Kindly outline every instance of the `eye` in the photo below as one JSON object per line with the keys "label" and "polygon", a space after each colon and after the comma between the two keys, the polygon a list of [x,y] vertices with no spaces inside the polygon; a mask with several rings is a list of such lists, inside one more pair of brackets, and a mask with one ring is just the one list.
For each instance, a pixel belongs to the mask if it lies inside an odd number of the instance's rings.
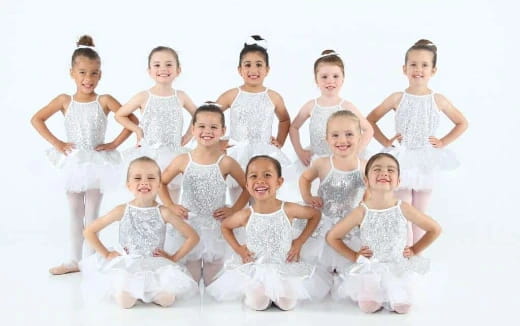
{"label": "eye", "polygon": [[141,180],[141,177],[134,177],[134,180]]}
{"label": "eye", "polygon": [[263,64],[262,63],[258,63],[255,65],[259,68],[263,67]]}
{"label": "eye", "polygon": [[169,63],[165,66],[170,67],[174,65],[170,63]]}
{"label": "eye", "polygon": [[265,173],[265,177],[270,177],[273,175],[270,173]]}
{"label": "eye", "polygon": [[336,74],[332,77],[334,77],[336,79],[340,78],[340,76]]}
{"label": "eye", "polygon": [[351,132],[347,132],[346,135],[347,137],[351,137],[355,135]]}
{"label": "eye", "polygon": [[250,68],[251,66],[251,64],[250,63],[246,63],[245,62],[244,67]]}
{"label": "eye", "polygon": [[213,125],[212,124],[211,129],[217,129],[219,128],[215,125]]}
{"label": "eye", "polygon": [[158,68],[160,67],[160,64],[154,64],[153,67]]}

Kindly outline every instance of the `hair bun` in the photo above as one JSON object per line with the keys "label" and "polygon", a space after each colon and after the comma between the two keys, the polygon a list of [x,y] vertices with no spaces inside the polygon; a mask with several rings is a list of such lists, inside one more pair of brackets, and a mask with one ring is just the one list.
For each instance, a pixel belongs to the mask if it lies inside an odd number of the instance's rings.
{"label": "hair bun", "polygon": [[416,42],[415,41],[414,47],[417,46],[421,47],[422,46],[426,47],[430,47],[435,50],[437,49],[436,45],[432,42],[429,40],[425,39],[421,39]]}
{"label": "hair bun", "polygon": [[325,49],[327,50],[323,50],[321,53],[321,55],[323,55],[336,54],[336,52],[334,50],[330,49]]}
{"label": "hair bun", "polygon": [[256,46],[261,47],[265,49],[267,49],[267,41],[264,39],[259,35],[251,35],[251,36],[247,38],[244,44],[244,47],[252,46]]}
{"label": "hair bun", "polygon": [[84,35],[80,37],[80,38],[76,43],[77,47],[84,46],[94,47],[95,46],[92,37],[88,35]]}

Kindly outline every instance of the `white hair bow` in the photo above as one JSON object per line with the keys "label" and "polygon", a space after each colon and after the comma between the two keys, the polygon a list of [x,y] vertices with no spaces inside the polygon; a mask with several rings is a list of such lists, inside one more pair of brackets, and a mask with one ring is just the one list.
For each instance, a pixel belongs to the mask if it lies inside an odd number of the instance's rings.
{"label": "white hair bow", "polygon": [[267,50],[267,41],[263,39],[261,40],[257,40],[250,36],[245,42],[246,45],[256,45],[263,48]]}

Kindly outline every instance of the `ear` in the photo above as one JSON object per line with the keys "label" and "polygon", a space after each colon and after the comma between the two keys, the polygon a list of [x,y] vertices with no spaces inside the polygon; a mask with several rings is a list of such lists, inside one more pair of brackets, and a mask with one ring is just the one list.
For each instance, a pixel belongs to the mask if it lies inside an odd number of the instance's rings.
{"label": "ear", "polygon": [[278,180],[278,186],[280,187],[282,186],[284,182],[284,178],[283,177],[279,177]]}
{"label": "ear", "polygon": [[436,74],[437,70],[437,67],[433,67],[432,70],[432,76]]}
{"label": "ear", "polygon": [[182,71],[181,66],[178,66],[177,69],[177,73],[178,75],[181,74]]}
{"label": "ear", "polygon": [[98,79],[99,81],[102,77],[102,72],[100,69],[99,73],[99,77]]}
{"label": "ear", "polygon": [[73,78],[73,69],[71,66],[69,73],[71,78]]}
{"label": "ear", "polygon": [[366,176],[363,176],[363,182],[365,186],[366,189],[370,188],[368,186],[368,180]]}
{"label": "ear", "polygon": [[270,68],[268,65],[266,68],[266,76],[269,74]]}
{"label": "ear", "polygon": [[226,132],[226,128],[224,125],[222,128],[222,133],[224,136]]}
{"label": "ear", "polygon": [[406,65],[405,63],[402,67],[403,73],[404,74],[406,75]]}
{"label": "ear", "polygon": [[240,76],[242,75],[242,71],[241,73],[242,69],[241,65],[237,67],[237,71]]}

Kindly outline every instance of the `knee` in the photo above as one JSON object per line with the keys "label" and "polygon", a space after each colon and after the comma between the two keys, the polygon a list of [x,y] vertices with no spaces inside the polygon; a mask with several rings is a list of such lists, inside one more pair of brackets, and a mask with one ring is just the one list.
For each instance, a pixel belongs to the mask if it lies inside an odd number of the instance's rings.
{"label": "knee", "polygon": [[283,297],[285,298],[280,298],[279,300],[275,302],[278,307],[282,310],[286,311],[293,310],[295,307],[297,303],[297,300],[294,298],[287,298]]}
{"label": "knee", "polygon": [[366,313],[373,313],[377,311],[382,307],[381,303],[379,303],[375,301],[359,301],[358,304],[360,310]]}
{"label": "knee", "polygon": [[394,304],[393,307],[393,309],[396,313],[401,314],[406,314],[410,311],[411,305],[409,304]]}

